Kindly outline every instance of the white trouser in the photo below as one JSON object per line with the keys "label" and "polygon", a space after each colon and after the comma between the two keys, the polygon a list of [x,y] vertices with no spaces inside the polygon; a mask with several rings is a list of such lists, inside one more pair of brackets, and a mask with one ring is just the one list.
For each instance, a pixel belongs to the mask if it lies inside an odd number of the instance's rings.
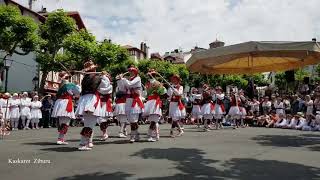
{"label": "white trouser", "polygon": [[89,139],[85,138],[87,137],[81,136],[81,139],[80,144],[85,145],[89,144],[87,143],[92,143],[93,141],[94,128],[96,124],[97,120],[98,117],[91,114],[85,114],[83,115],[84,123],[84,127],[90,127],[92,130],[92,134],[90,138]]}
{"label": "white trouser", "polygon": [[19,122],[19,118],[11,118],[11,127],[17,129],[18,127]]}

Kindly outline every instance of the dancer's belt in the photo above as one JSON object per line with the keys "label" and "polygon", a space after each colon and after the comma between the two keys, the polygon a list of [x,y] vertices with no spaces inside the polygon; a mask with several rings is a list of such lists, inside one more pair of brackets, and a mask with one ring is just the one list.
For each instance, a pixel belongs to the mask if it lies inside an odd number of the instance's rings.
{"label": "dancer's belt", "polygon": [[178,106],[180,110],[183,110],[185,108],[184,105],[181,100],[181,96],[172,96],[171,101],[172,102],[178,102]]}
{"label": "dancer's belt", "polygon": [[61,99],[67,99],[68,100],[66,108],[66,111],[70,113],[70,111],[71,113],[73,109],[73,105],[72,96],[70,94],[66,93],[64,94],[63,94],[58,98]]}
{"label": "dancer's belt", "polygon": [[125,94],[118,94],[116,99],[115,102],[117,104],[126,103],[126,99],[129,98],[129,95]]}
{"label": "dancer's belt", "polygon": [[158,107],[157,106],[161,107],[162,105],[162,103],[159,95],[158,94],[155,94],[148,96],[148,101],[151,100],[156,100],[156,105],[154,106]]}

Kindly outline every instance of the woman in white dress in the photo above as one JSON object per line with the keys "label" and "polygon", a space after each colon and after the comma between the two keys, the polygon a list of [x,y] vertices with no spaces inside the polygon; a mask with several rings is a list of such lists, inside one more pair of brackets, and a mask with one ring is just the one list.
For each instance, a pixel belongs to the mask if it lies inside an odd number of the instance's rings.
{"label": "woman in white dress", "polygon": [[31,118],[31,114],[30,110],[31,100],[28,96],[28,93],[27,92],[23,92],[22,96],[20,100],[21,101],[20,108],[20,117],[22,121],[22,122],[24,125],[24,129],[29,129],[30,120]]}
{"label": "woman in white dress", "polygon": [[202,94],[200,94],[197,88],[193,88],[191,94],[192,110],[191,115],[192,113],[192,118],[193,118],[195,122],[196,120],[197,127],[200,128],[200,127],[202,116],[201,108]]}
{"label": "woman in white dress", "polygon": [[285,109],[284,104],[282,101],[281,97],[278,97],[275,103],[274,104],[274,108],[276,109],[276,113],[279,117],[280,114],[285,114],[284,107]]}
{"label": "woman in white dress", "polygon": [[17,93],[14,93],[12,98],[10,100],[10,117],[12,130],[18,130],[18,127],[20,115],[20,111],[19,107],[21,103],[20,99]]}
{"label": "woman in white dress", "polygon": [[223,99],[224,101],[224,96],[223,89],[219,86],[215,89],[216,91],[214,95],[213,100],[215,103],[215,112],[214,117],[216,121],[216,129],[221,128],[222,128],[222,120],[225,114],[226,114]]}
{"label": "woman in white dress", "polygon": [[307,107],[306,114],[307,119],[308,117],[313,115],[313,105],[314,105],[313,101],[310,96],[311,95],[306,95],[305,100],[305,106]]}
{"label": "woman in white dress", "polygon": [[39,99],[38,95],[36,95],[33,97],[33,101],[31,103],[31,120],[32,128],[35,129],[39,129],[38,125],[39,123],[39,119],[43,118],[42,117],[42,113],[40,108],[42,107],[42,103]]}

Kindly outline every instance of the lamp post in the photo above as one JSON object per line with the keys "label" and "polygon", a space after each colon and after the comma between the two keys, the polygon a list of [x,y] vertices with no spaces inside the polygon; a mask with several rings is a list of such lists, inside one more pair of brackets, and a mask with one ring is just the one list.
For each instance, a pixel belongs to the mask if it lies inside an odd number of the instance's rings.
{"label": "lamp post", "polygon": [[[9,69],[12,64],[13,60],[10,59],[11,57],[12,56],[8,56],[4,59],[4,65],[6,72],[5,78],[6,76],[5,83],[5,92],[7,92],[8,84],[8,75]],[[10,58],[8,59],[7,57],[8,57]]]}
{"label": "lamp post", "polygon": [[34,91],[37,91],[38,87],[39,79],[36,75],[32,80],[32,82],[34,86]]}

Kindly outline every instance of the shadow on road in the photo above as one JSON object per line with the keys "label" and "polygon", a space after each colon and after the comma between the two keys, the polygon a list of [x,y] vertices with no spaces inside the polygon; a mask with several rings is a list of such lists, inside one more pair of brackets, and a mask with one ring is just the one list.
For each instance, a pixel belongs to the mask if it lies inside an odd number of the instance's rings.
{"label": "shadow on road", "polygon": [[314,151],[319,151],[319,147],[314,147],[314,145],[320,145],[320,135],[316,134],[303,134],[301,135],[260,135],[256,137],[252,138],[254,140],[258,142],[258,144],[265,146],[285,147],[307,147],[309,150]]}
{"label": "shadow on road", "polygon": [[[320,179],[320,169],[293,163],[284,162],[272,160],[242,159],[232,159],[225,162],[204,158],[205,153],[198,149],[185,149],[181,148],[159,149],[152,149],[145,149],[132,155],[140,157],[144,159],[166,159],[175,162],[177,171],[182,172],[172,176],[145,178],[143,179],[229,179],[229,178],[241,180],[270,180],[270,178],[275,179]],[[217,169],[214,165],[218,165],[223,167],[224,170]]]}
{"label": "shadow on road", "polygon": [[[151,180],[174,180],[181,179],[186,180],[193,179],[202,180],[217,179],[254,180],[287,179],[302,179],[315,180],[320,178],[320,168],[313,167],[292,163],[273,160],[261,160],[245,158],[236,158],[226,161],[219,161],[205,158],[205,154],[202,150],[196,149],[173,148],[165,149],[147,148],[135,153],[131,156],[139,157],[143,159],[153,159],[154,161],[166,159],[165,160],[173,161],[175,165],[175,169],[178,173],[170,176],[156,177],[148,177],[140,178],[138,179]],[[91,173],[58,178],[57,180],[93,179],[115,179],[124,180],[133,178],[136,174],[129,174],[125,172],[106,173],[102,172],[97,172],[95,173]],[[136,176],[140,176],[144,174],[139,174]]]}
{"label": "shadow on road", "polygon": [[124,180],[131,176],[132,175],[121,172],[117,172],[109,174],[106,174],[98,172],[97,173],[93,173],[80,175],[70,176],[72,177],[63,177],[56,179],[59,180],[92,180],[109,179]]}
{"label": "shadow on road", "polygon": [[72,152],[79,151],[77,147],[70,147],[64,146],[60,146],[58,147],[54,147],[41,149],[39,150],[46,151],[61,152]]}

